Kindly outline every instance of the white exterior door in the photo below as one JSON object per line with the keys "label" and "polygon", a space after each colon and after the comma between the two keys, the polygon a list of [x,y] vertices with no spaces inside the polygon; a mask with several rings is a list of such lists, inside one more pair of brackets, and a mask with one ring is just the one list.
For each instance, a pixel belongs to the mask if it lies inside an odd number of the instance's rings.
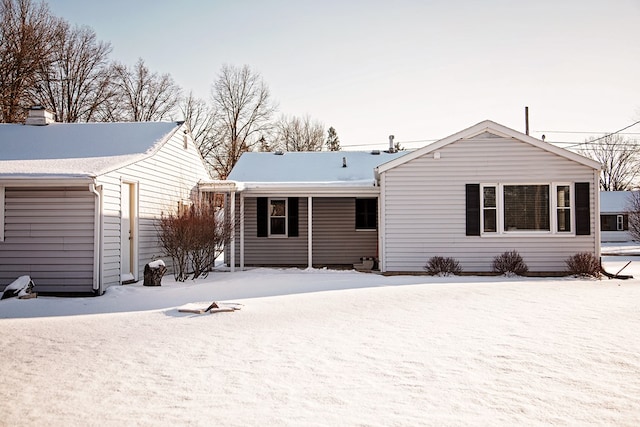
{"label": "white exterior door", "polygon": [[129,283],[136,280],[135,275],[136,268],[135,257],[136,250],[135,243],[137,241],[136,234],[137,201],[135,184],[129,183],[122,183],[121,188],[121,283]]}

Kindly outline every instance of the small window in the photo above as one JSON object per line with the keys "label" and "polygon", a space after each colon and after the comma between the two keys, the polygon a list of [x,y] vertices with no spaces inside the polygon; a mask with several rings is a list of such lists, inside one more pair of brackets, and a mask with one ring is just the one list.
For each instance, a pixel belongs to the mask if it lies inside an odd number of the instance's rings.
{"label": "small window", "polygon": [[373,198],[358,198],[356,201],[355,217],[356,230],[373,230],[377,229],[377,199]]}
{"label": "small window", "polygon": [[557,227],[557,232],[571,232],[571,210],[570,185],[558,185],[556,188],[556,193]]}
{"label": "small window", "polygon": [[286,236],[287,230],[287,199],[270,199],[269,204],[269,236]]}
{"label": "small window", "polygon": [[484,186],[483,189],[483,233],[493,233],[497,232],[497,211],[496,186]]}
{"label": "small window", "polygon": [[620,231],[624,231],[624,216],[622,215],[617,215],[617,230]]}

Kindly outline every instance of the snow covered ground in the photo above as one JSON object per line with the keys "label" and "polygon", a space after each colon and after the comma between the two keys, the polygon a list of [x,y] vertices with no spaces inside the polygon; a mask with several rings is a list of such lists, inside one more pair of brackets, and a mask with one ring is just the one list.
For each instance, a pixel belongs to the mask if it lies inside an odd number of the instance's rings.
{"label": "snow covered ground", "polygon": [[[124,286],[111,288],[100,298],[61,298],[11,299],[0,301],[0,425],[83,425],[226,425],[364,426],[467,425],[640,425],[640,258],[628,255],[605,257],[605,267],[615,273],[630,260],[636,260],[622,272],[637,277],[630,280],[597,280],[534,278],[383,276],[350,271],[257,269],[234,273],[214,273],[205,280],[176,283],[165,276],[162,287]],[[176,308],[188,304],[208,305],[212,300],[242,302],[240,312],[199,315],[180,313]]]}

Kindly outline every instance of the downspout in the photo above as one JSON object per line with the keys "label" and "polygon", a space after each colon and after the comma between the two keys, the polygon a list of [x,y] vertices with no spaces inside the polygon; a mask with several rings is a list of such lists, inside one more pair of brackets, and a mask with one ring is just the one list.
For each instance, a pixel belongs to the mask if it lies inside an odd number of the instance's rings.
{"label": "downspout", "polygon": [[95,295],[101,295],[103,292],[102,286],[101,267],[102,246],[101,242],[102,232],[101,234],[102,224],[102,193],[101,195],[102,186],[96,186],[95,182],[90,184],[89,185],[89,191],[91,192],[96,196],[94,208],[94,248],[93,271],[93,282],[92,286]]}

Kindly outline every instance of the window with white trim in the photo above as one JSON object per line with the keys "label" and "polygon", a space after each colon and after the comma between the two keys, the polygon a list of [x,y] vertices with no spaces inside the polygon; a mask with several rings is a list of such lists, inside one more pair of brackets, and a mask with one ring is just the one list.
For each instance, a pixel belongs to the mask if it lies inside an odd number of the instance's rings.
{"label": "window with white trim", "polygon": [[481,185],[480,197],[482,233],[487,235],[516,233],[520,232],[529,233],[571,233],[574,214],[572,192],[572,186],[568,184],[546,184],[485,184]]}
{"label": "window with white trim", "polygon": [[269,199],[269,236],[287,236],[287,199]]}
{"label": "window with white trim", "polygon": [[628,231],[628,214],[603,214],[599,217],[601,218],[601,231]]}

